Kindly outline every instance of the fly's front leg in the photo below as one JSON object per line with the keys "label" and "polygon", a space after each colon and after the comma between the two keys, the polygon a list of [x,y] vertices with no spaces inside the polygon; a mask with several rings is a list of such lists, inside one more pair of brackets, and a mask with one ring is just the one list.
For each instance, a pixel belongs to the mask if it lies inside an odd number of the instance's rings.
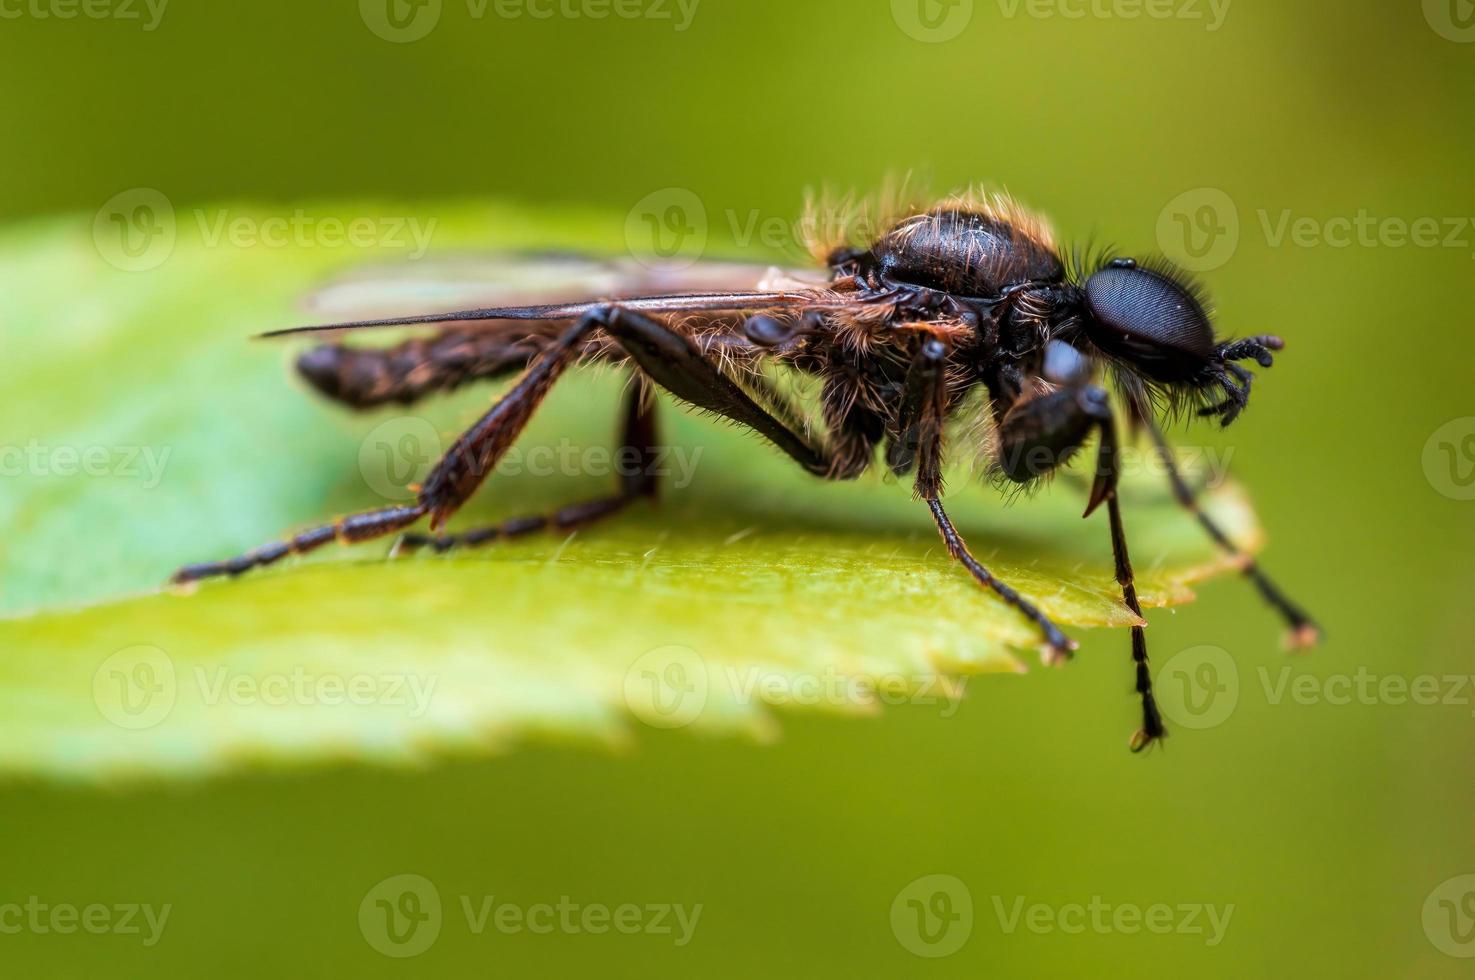
{"label": "fly's front leg", "polygon": [[[1001,429],[999,468],[1009,479],[1024,483],[1040,478],[1073,456],[1093,430],[1100,431],[1100,443],[1095,476],[1085,516],[1094,512],[1102,503],[1107,503],[1116,577],[1126,606],[1143,621],[1117,491],[1119,464],[1118,443],[1110,401],[1104,389],[1090,384],[1078,383],[1015,405],[1006,415]],[[1141,701],[1143,722],[1129,743],[1133,751],[1140,751],[1167,734],[1154,696],[1144,627],[1134,624],[1131,634],[1135,687]]]}
{"label": "fly's front leg", "polygon": [[926,502],[949,554],[962,565],[979,584],[993,592],[1037,626],[1053,659],[1064,659],[1077,646],[1048,617],[1011,587],[997,578],[972,555],[962,537],[952,523],[941,503],[941,475],[944,446],[943,432],[946,410],[946,375],[947,345],[937,337],[924,340],[908,371],[897,433],[888,449],[888,462],[898,475],[916,468],[915,491]]}
{"label": "fly's front leg", "polygon": [[1064,388],[1018,403],[1006,413],[1000,425],[998,452],[994,467],[1011,482],[1025,484],[1047,477],[1071,459],[1097,426],[1110,417],[1110,406],[1106,391],[1094,385]]}
{"label": "fly's front leg", "polygon": [[1195,493],[1179,470],[1172,450],[1161,430],[1151,419],[1144,419],[1160,459],[1165,467],[1175,498],[1181,506],[1194,515],[1207,533],[1221,549],[1241,563],[1244,575],[1253,582],[1265,600],[1278,611],[1290,628],[1285,642],[1291,650],[1304,650],[1316,645],[1320,637],[1320,629],[1315,620],[1285,594],[1260,567],[1254,558],[1240,549],[1200,506]]}

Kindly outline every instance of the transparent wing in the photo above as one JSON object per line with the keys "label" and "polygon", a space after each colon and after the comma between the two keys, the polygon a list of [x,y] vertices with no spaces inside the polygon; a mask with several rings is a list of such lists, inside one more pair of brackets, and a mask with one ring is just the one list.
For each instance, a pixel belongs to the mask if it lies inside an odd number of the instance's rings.
{"label": "transparent wing", "polygon": [[657,313],[757,309],[813,305],[829,296],[822,272],[787,270],[760,264],[716,261],[674,265],[647,263],[628,258],[600,258],[568,253],[465,255],[436,260],[359,268],[324,286],[307,297],[307,310],[334,323],[272,331],[265,336],[360,329],[373,327],[494,320],[554,320],[575,318],[600,301],[619,300],[631,308]]}

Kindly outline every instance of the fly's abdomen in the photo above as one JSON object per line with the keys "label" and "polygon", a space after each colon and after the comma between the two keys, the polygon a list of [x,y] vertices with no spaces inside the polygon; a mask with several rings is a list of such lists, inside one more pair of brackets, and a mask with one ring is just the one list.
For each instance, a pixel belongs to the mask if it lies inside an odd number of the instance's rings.
{"label": "fly's abdomen", "polygon": [[1011,284],[1026,281],[1058,281],[1064,278],[1063,264],[1043,228],[1030,227],[994,211],[942,208],[909,218],[894,227],[872,248],[872,256],[885,280],[916,285],[964,296],[992,297]]}
{"label": "fly's abdomen", "polygon": [[312,348],[297,359],[298,372],[322,394],[356,409],[366,409],[389,403],[408,404],[435,392],[452,390],[469,381],[498,377],[525,368],[542,348],[536,335],[511,338],[498,334],[452,329],[431,337],[412,339],[390,348],[354,348],[334,344]]}

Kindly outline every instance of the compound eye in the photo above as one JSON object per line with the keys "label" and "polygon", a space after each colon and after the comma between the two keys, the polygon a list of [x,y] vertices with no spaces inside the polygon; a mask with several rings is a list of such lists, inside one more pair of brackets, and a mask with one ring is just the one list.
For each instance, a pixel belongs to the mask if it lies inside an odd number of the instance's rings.
{"label": "compound eye", "polygon": [[1090,276],[1084,289],[1091,317],[1086,329],[1093,343],[1111,355],[1133,363],[1155,379],[1166,381],[1187,380],[1195,375],[1213,358],[1215,339],[1208,315],[1188,285],[1160,271],[1132,265],[1114,263]]}

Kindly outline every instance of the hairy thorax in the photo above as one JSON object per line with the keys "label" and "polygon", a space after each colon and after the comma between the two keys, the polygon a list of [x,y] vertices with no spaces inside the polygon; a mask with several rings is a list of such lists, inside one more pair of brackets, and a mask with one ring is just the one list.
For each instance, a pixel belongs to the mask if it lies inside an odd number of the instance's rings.
{"label": "hairy thorax", "polygon": [[966,297],[994,297],[1011,285],[1024,282],[1054,282],[1064,280],[1065,268],[1046,232],[992,211],[945,207],[902,220],[872,246],[869,257],[875,272],[888,283],[914,285]]}

